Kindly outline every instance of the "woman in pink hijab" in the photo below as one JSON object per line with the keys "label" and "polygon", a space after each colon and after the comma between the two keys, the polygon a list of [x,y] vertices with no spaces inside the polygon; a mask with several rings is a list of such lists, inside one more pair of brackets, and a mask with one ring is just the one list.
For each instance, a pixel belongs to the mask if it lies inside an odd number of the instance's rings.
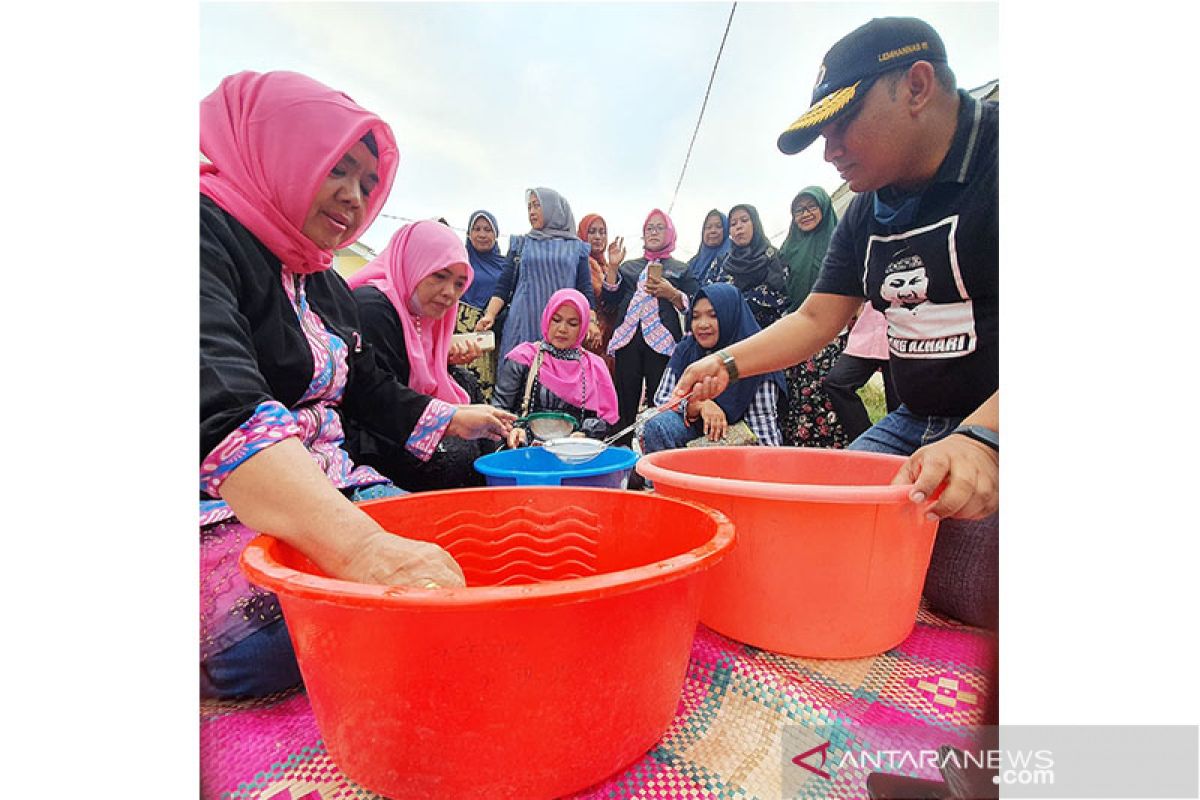
{"label": "woman in pink hijab", "polygon": [[657,388],[675,346],[684,336],[682,316],[689,308],[689,298],[700,288],[695,278],[688,274],[687,264],[671,257],[676,245],[676,230],[669,216],[658,208],[648,214],[643,226],[643,257],[622,262],[625,254],[623,241],[619,240],[609,246],[606,273],[600,300],[601,307],[614,314],[617,322],[608,345],[608,353],[615,357],[615,378],[620,414],[619,427],[626,427],[634,422],[643,398],[649,401]]}
{"label": "woman in pink hijab", "polygon": [[[589,333],[589,305],[585,296],[576,289],[560,289],[551,295],[541,317],[541,340],[517,345],[506,355],[498,373],[491,404],[519,415],[522,419],[533,413],[550,411],[568,413],[576,419],[580,434],[602,440],[618,417],[615,389],[605,362],[601,357],[581,348]],[[510,446],[533,443],[519,418],[509,438]]]}
{"label": "woman in pink hijab", "polygon": [[200,147],[208,162],[200,167],[200,678],[202,695],[227,697],[265,694],[293,686],[301,680],[276,597],[251,585],[236,565],[243,546],[263,529],[305,554],[328,575],[353,581],[426,587],[462,585],[462,571],[440,547],[388,533],[348,500],[399,492],[375,470],[356,464],[343,446],[343,421],[351,418],[405,444],[417,457],[428,458],[444,436],[503,438],[510,420],[488,407],[461,406],[413,391],[382,371],[363,341],[351,292],[331,268],[334,249],[352,242],[377,216],[391,187],[399,157],[390,127],[346,96],[297,72],[242,73],[228,77],[200,104]]}
{"label": "woman in pink hijab", "polygon": [[[412,223],[398,230],[381,254],[349,278],[367,342],[371,344],[382,367],[415,391],[455,404],[466,403],[482,399],[472,373],[450,366],[471,363],[481,352],[475,343],[453,343],[459,299],[475,279],[464,244],[452,229],[432,219]],[[445,436],[428,462],[417,459],[402,446],[354,424],[348,426],[347,441],[356,459],[379,470],[397,485],[411,492],[483,485],[483,479],[472,466],[481,453],[479,442]]]}

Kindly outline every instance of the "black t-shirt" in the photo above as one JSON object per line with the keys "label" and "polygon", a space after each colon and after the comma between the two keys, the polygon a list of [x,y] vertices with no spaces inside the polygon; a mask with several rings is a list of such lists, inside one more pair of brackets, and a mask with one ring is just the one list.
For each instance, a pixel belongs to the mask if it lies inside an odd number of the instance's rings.
{"label": "black t-shirt", "polygon": [[913,413],[930,416],[967,416],[998,389],[998,104],[977,101],[962,91],[956,132],[950,148],[932,183],[922,191],[914,221],[901,226],[880,224],[874,213],[874,191],[855,197],[836,230],[813,291],[866,298],[886,316],[892,375],[902,400]]}

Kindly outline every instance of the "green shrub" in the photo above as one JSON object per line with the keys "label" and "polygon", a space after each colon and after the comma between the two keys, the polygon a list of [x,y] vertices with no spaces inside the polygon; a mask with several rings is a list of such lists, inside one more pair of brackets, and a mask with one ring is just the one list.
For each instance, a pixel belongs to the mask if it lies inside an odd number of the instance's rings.
{"label": "green shrub", "polygon": [[887,414],[886,404],[881,373],[876,372],[866,384],[858,390],[858,395],[862,398],[872,425]]}

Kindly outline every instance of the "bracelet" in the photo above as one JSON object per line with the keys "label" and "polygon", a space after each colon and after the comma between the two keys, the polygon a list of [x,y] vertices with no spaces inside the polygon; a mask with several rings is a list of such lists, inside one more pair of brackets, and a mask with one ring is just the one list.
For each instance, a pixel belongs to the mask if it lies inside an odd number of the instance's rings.
{"label": "bracelet", "polygon": [[734,357],[723,349],[715,353],[721,360],[724,367],[729,377],[731,383],[737,380],[739,376],[739,372]]}
{"label": "bracelet", "polygon": [[959,434],[978,442],[982,443],[998,453],[999,449],[999,441],[998,432],[992,430],[986,427],[979,425],[970,424],[966,425],[961,425],[952,432],[952,434]]}

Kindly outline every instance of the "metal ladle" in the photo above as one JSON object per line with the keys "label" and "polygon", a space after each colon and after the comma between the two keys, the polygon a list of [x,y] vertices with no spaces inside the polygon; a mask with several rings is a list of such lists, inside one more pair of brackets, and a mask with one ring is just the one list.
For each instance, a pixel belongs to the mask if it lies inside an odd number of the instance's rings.
{"label": "metal ladle", "polygon": [[660,406],[648,410],[639,415],[632,424],[611,435],[602,441],[605,446],[610,445],[618,439],[633,430],[639,425],[664,412],[675,408],[682,402],[690,398],[693,392],[690,392],[685,395]]}

